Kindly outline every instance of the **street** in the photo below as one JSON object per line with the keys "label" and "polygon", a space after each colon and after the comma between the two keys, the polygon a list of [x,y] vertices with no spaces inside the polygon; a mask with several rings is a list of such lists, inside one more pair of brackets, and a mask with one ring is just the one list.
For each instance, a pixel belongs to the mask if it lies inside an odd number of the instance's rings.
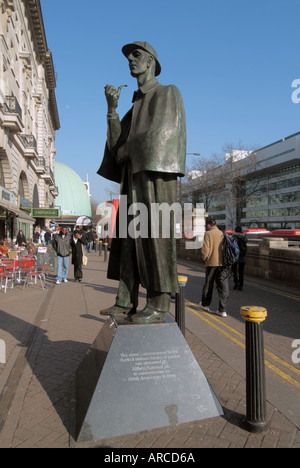
{"label": "street", "polygon": [[[254,447],[298,447],[300,442],[299,419],[300,374],[299,365],[292,362],[292,354],[299,356],[292,347],[293,341],[299,337],[299,295],[297,291],[264,281],[257,281],[246,276],[244,291],[233,291],[231,287],[227,319],[200,310],[198,305],[204,280],[204,267],[180,262],[178,266],[179,273],[189,276],[185,291],[186,339],[206,378],[213,389],[224,410],[224,417],[211,418],[207,420],[175,425],[100,441],[90,446],[125,448],[151,448]],[[75,372],[106,320],[99,315],[99,310],[113,304],[117,293],[117,282],[106,279],[107,262],[96,253],[91,253],[85,269],[82,283],[72,282],[73,268],[69,269],[68,284],[55,285],[55,275],[52,269],[48,275],[48,287],[44,292],[39,284],[24,288],[18,286],[1,294],[0,327],[0,340],[5,343],[6,363],[0,364],[0,447],[37,448],[70,448],[70,435],[72,423],[72,385]],[[268,309],[268,315],[264,327],[267,392],[267,406],[270,428],[263,434],[252,434],[242,427],[246,409],[245,400],[245,376],[244,323],[239,311],[242,305],[260,304]],[[140,311],[146,302],[145,290],[140,290]],[[216,290],[212,310],[217,308]],[[175,311],[175,301],[172,301],[172,315]]]}
{"label": "street", "polygon": [[[204,312],[198,307],[204,282],[205,272],[204,267],[179,261],[178,273],[189,277],[185,288],[186,310],[186,327],[232,367],[237,372],[245,377],[245,322],[240,313],[240,307],[253,305],[265,307],[269,315],[263,324],[264,332],[266,374],[267,390],[267,399],[300,428],[300,365],[299,353],[293,345],[294,341],[300,339],[300,293],[296,290],[273,282],[247,277],[245,283],[243,291],[233,290],[233,281],[230,279],[230,295],[228,303],[228,318],[222,318],[212,313]],[[210,309],[215,312],[218,308],[218,296],[216,288]]]}

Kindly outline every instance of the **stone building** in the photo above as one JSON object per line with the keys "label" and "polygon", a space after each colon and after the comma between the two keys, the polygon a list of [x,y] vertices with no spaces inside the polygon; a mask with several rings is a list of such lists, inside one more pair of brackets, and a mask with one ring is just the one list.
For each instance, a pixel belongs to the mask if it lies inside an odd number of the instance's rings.
{"label": "stone building", "polygon": [[15,237],[19,229],[22,229],[27,237],[32,237],[32,232],[35,224],[44,225],[55,215],[55,198],[57,194],[54,177],[55,159],[55,133],[60,127],[60,123],[55,94],[56,82],[51,51],[48,48],[41,9],[40,0],[0,0],[0,163],[0,237]]}

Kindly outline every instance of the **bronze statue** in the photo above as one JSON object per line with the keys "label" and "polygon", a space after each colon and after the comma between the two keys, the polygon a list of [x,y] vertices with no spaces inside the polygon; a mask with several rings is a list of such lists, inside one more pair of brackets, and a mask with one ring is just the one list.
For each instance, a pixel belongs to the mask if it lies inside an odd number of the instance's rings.
{"label": "bronze statue", "polygon": [[[181,94],[174,85],[162,86],[155,77],[161,73],[161,67],[154,49],[146,42],[137,41],[123,46],[122,51],[128,60],[131,76],[137,79],[138,88],[133,97],[133,106],[121,121],[116,111],[122,87],[116,89],[109,84],[104,88],[108,106],[107,120],[108,124],[108,135],[103,160],[97,174],[121,184],[120,194],[127,197],[127,210],[133,203],[141,203],[148,208],[149,226],[151,225],[151,205],[166,203],[170,206],[177,200],[177,177],[183,177],[185,172],[186,140],[185,114]],[[118,236],[119,220],[116,224],[117,231],[112,243],[108,269],[108,278],[119,280],[119,287],[115,305],[100,312],[101,315],[114,315],[120,313],[128,314],[134,323],[150,323],[154,321],[164,321],[169,310],[171,294],[178,291],[176,252],[176,242],[173,225],[169,238],[161,236],[153,238],[149,229],[149,235],[137,238]],[[147,291],[147,305],[140,313],[136,313],[138,302],[138,292],[140,283]],[[128,223],[133,218],[129,216]]]}

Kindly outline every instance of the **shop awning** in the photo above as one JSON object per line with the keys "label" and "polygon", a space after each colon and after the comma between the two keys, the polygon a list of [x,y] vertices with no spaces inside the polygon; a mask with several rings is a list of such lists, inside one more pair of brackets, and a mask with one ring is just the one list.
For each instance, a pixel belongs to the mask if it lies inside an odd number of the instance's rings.
{"label": "shop awning", "polygon": [[71,226],[75,226],[78,218],[70,217],[61,217],[59,218],[54,218],[51,220],[51,224],[56,224],[61,226],[62,225]]}
{"label": "shop awning", "polygon": [[0,209],[10,212],[14,214],[19,217],[19,221],[22,221],[26,223],[35,224],[36,220],[32,217],[14,205],[11,204],[3,200],[0,200]]}

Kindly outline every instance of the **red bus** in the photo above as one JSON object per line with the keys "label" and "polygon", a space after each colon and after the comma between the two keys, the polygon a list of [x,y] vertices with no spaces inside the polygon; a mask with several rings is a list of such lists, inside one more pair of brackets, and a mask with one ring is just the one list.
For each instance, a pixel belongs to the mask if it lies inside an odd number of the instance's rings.
{"label": "red bus", "polygon": [[100,240],[101,238],[103,242],[107,242],[110,247],[114,232],[119,203],[119,199],[113,199],[102,204],[98,206],[97,211],[97,215],[102,216],[97,226],[97,233]]}

